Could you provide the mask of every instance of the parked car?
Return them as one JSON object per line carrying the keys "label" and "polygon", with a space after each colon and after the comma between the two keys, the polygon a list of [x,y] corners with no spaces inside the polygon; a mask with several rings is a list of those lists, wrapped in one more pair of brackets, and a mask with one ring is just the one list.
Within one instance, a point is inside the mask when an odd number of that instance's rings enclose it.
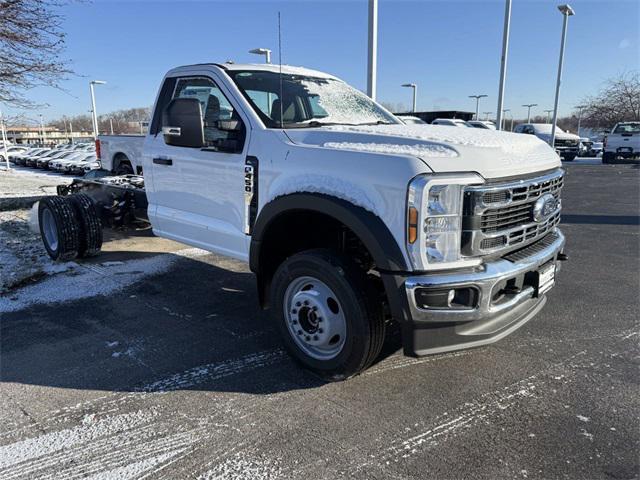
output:
{"label": "parked car", "polygon": [[490,121],[472,120],[466,122],[474,128],[476,128],[494,130],[496,130],[496,127],[494,123]]}
{"label": "parked car", "polygon": [[71,164],[69,170],[64,172],[76,175],[83,175],[92,170],[96,170],[101,168],[101,163],[98,161],[96,155],[91,156],[86,158],[82,161]]}
{"label": "parked car", "polygon": [[71,171],[69,166],[75,163],[84,161],[91,158],[95,158],[95,153],[91,152],[81,151],[74,151],[70,157],[53,160],[50,164],[50,169],[58,172],[65,173]]}
{"label": "parked car", "polygon": [[54,153],[51,149],[45,148],[39,152],[35,154],[33,154],[27,155],[21,158],[21,162],[16,164],[20,165],[27,166],[29,161],[30,162],[32,167],[34,161],[35,161],[42,156],[45,156],[50,155]]}
{"label": "parked car", "polygon": [[[557,153],[566,161],[573,161],[579,152],[580,137],[564,131],[560,128],[556,126],[554,147]],[[527,123],[520,124],[515,128],[514,132],[534,135],[546,142],[549,143],[551,139],[552,125],[547,123]]]}
{"label": "parked car", "polygon": [[31,156],[27,157],[25,162],[25,166],[30,167],[37,168],[37,162],[42,159],[47,158],[52,158],[58,155],[63,152],[57,149],[51,149],[41,155],[35,156]]}
{"label": "parked car", "polygon": [[25,163],[26,157],[43,153],[47,151],[47,149],[41,148],[28,148],[25,152],[16,154],[17,155],[10,156],[10,160],[16,165],[24,165]]}
{"label": "parked car", "polygon": [[[19,154],[25,153],[29,148],[22,146],[17,146],[13,145],[11,146],[7,146],[6,151],[9,161],[12,161],[13,158]],[[0,163],[5,163],[6,160],[5,155],[5,151],[4,146],[0,146]]]}
{"label": "parked car", "polygon": [[427,124],[427,122],[426,122],[420,118],[415,116],[406,115],[397,116],[399,117],[402,122],[408,125],[416,124],[421,125]]}
{"label": "parked car", "polygon": [[441,119],[436,119],[431,122],[432,125],[442,125],[446,126],[465,127],[474,128],[469,123],[463,120],[459,119],[445,119],[439,118]]}
{"label": "parked car", "polygon": [[66,148],[57,149],[57,152],[52,155],[38,158],[35,162],[35,167],[43,169],[49,169],[49,165],[51,161],[59,159],[64,159],[69,157],[73,155],[74,151]]}
{"label": "parked car", "polygon": [[257,277],[256,300],[271,311],[286,348],[302,365],[331,380],[345,379],[366,369],[381,353],[388,321],[400,322],[405,354],[424,355],[490,344],[511,333],[531,319],[544,306],[546,292],[554,285],[565,242],[559,225],[564,171],[554,150],[535,137],[473,128],[449,129],[428,125],[406,125],[358,90],[328,74],[300,67],[212,63],[175,68],[167,73],[160,86],[149,131],[131,165],[141,166],[145,176],[112,176],[77,179],[58,190],[61,196],[44,198],[39,204],[39,220],[44,246],[51,257],[60,261],[98,253],[102,240],[101,223],[121,225],[128,220],[147,218],[155,234],[246,262]]}
{"label": "parked car", "polygon": [[601,156],[603,152],[604,144],[605,143],[593,140],[592,139],[591,150],[591,155],[595,157],[597,156]]}
{"label": "parked car", "polygon": [[640,158],[640,122],[622,122],[617,124],[608,135],[604,139],[602,164],[613,163],[616,159],[623,158],[621,159]]}

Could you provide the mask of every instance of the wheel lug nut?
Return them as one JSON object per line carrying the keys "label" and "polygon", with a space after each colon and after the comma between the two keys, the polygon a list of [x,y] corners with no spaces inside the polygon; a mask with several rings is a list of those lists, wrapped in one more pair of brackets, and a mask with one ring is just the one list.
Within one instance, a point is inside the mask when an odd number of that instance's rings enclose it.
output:
{"label": "wheel lug nut", "polygon": [[322,317],[318,317],[318,320],[317,318],[318,322],[322,322],[323,321]]}
{"label": "wheel lug nut", "polygon": [[303,331],[302,333],[302,330],[298,330],[297,334],[298,332],[298,335],[302,335]]}
{"label": "wheel lug nut", "polygon": [[318,307],[317,306],[313,306],[312,309],[313,311],[317,311],[318,309]]}
{"label": "wheel lug nut", "polygon": [[301,306],[301,302],[296,302],[296,306],[299,307]]}
{"label": "wheel lug nut", "polygon": [[309,301],[307,300],[305,300],[304,303],[305,306],[308,306],[309,305]]}
{"label": "wheel lug nut", "polygon": [[293,320],[292,323],[295,325],[298,323],[297,320]]}
{"label": "wheel lug nut", "polygon": [[318,340],[318,336],[316,335],[315,334],[313,338],[316,342]]}
{"label": "wheel lug nut", "polygon": [[292,314],[297,314],[297,309],[293,309],[292,312]]}
{"label": "wheel lug nut", "polygon": [[305,337],[306,341],[310,341],[310,336],[307,336]]}
{"label": "wheel lug nut", "polygon": [[318,331],[321,335],[323,333],[323,329],[319,328],[321,329],[318,329]]}

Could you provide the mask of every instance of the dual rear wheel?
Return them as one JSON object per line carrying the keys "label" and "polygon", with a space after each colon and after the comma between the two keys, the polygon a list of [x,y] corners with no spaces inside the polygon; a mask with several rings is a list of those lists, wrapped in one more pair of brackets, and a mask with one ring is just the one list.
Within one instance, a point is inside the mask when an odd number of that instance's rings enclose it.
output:
{"label": "dual rear wheel", "polygon": [[83,194],[75,194],[67,197],[61,196],[46,197],[39,202],[38,211],[39,228],[45,249],[51,258],[56,261],[68,261],[78,257],[87,257],[95,255],[100,251],[102,244],[102,228],[100,218],[95,205],[89,196]]}

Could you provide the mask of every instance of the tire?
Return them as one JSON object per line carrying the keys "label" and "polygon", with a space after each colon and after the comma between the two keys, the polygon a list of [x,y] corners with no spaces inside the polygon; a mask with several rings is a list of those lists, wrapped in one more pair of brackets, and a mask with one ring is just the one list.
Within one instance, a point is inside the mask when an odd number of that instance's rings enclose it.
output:
{"label": "tire", "polygon": [[604,152],[602,155],[602,163],[605,164],[609,164],[614,163],[615,155],[614,153],[610,152]]}
{"label": "tire", "polygon": [[574,161],[576,155],[570,154],[571,155],[567,155],[564,157],[564,161],[568,161],[569,162]]}
{"label": "tire", "polygon": [[69,200],[75,211],[81,227],[80,231],[79,240],[78,257],[83,258],[97,255],[100,252],[103,240],[102,224],[95,205],[91,198],[85,194],[75,194],[68,197]]}
{"label": "tire", "polygon": [[76,213],[71,203],[67,198],[59,196],[53,196],[51,197],[46,197],[39,202],[38,211],[39,228],[45,249],[51,258],[55,261],[66,261],[77,258],[80,244],[80,225],[78,221]]}
{"label": "tire", "polygon": [[132,175],[134,172],[132,167],[128,160],[122,160],[119,164],[117,168],[115,170],[115,174],[118,175]]}
{"label": "tire", "polygon": [[377,301],[373,286],[361,269],[349,259],[326,249],[304,251],[292,256],[283,262],[275,272],[271,286],[271,303],[276,321],[285,346],[294,359],[305,367],[327,380],[334,381],[344,380],[361,372],[370,366],[382,349],[385,336],[385,325],[381,302]]}

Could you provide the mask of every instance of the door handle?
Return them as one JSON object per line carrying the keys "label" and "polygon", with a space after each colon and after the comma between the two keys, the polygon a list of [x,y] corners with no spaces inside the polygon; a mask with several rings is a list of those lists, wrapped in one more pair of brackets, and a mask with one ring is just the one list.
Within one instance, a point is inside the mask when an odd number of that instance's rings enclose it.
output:
{"label": "door handle", "polygon": [[157,157],[159,158],[153,158],[153,162],[154,164],[165,165],[169,166],[173,164],[172,159],[168,158],[161,158]]}

